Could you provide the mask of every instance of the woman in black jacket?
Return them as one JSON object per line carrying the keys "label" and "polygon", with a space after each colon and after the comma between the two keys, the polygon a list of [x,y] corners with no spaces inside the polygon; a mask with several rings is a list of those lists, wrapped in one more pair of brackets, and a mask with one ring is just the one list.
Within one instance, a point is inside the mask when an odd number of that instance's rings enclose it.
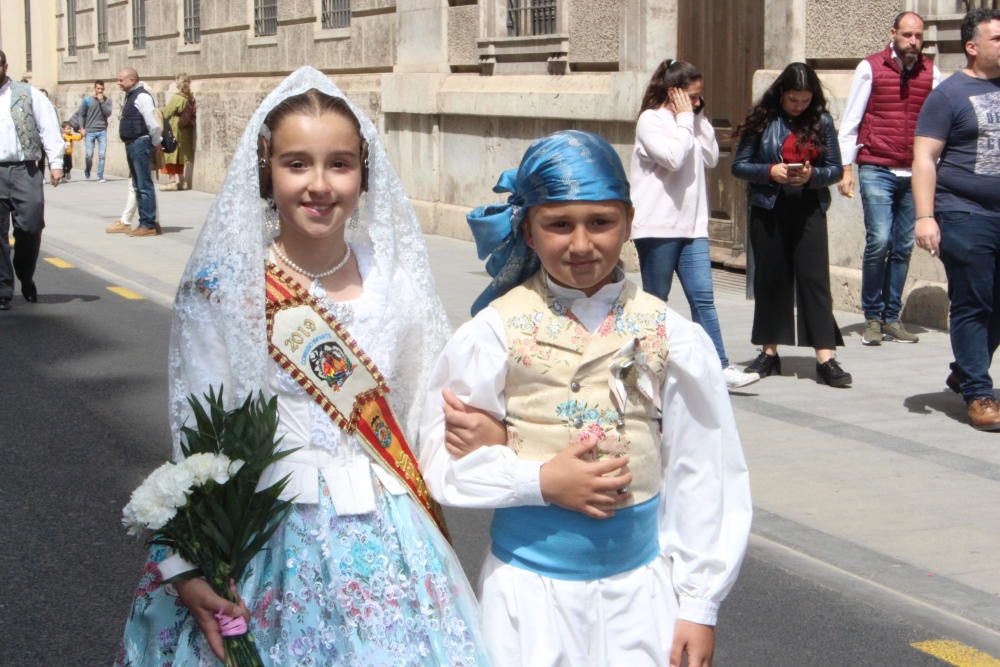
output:
{"label": "woman in black jacket", "polygon": [[815,348],[817,381],[836,387],[850,386],[852,378],[835,359],[835,347],[844,343],[832,312],[826,215],[831,199],[828,187],[840,181],[842,169],[836,132],[817,74],[805,63],[794,63],[785,68],[733,135],[741,138],[732,166],[732,174],[747,181],[750,207],[749,232],[754,269],[753,289],[756,301],[751,342],[762,346],[762,353],[745,369],[764,377],[781,372],[778,344],[797,344],[793,302],[798,298],[798,344]]}

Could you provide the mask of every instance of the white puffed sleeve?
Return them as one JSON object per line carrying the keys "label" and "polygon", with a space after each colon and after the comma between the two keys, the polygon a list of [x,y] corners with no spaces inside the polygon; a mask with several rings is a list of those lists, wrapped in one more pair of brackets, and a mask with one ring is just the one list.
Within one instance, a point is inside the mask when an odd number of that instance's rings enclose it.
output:
{"label": "white puffed sleeve", "polygon": [[680,604],[679,619],[715,626],[719,606],[735,582],[745,553],[752,517],[749,477],[728,393],[713,344],[703,329],[669,310],[666,325],[669,349],[667,378],[662,391],[662,455],[665,468],[659,521],[661,551],[672,561],[672,580]]}
{"label": "white puffed sleeve", "polygon": [[472,508],[490,508],[545,504],[541,494],[539,475],[541,462],[520,461],[506,443],[488,444],[456,461],[445,448],[445,430],[442,391],[447,388],[466,404],[485,411],[502,421],[507,413],[504,392],[508,355],[505,337],[498,313],[493,308],[486,308],[458,329],[441,354],[431,377],[421,425],[419,462],[422,474],[433,497],[441,504]]}

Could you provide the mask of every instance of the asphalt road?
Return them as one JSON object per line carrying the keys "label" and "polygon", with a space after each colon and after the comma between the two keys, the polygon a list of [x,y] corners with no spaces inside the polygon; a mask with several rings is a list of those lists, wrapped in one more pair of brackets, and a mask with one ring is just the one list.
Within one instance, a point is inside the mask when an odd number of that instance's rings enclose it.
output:
{"label": "asphalt road", "polygon": [[[39,266],[40,303],[32,306],[16,296],[13,310],[0,314],[0,339],[4,391],[0,396],[0,448],[5,453],[0,485],[0,558],[3,575],[0,579],[0,666],[105,665],[112,661],[145,550],[120,527],[120,511],[132,489],[168,455],[165,364],[170,311],[147,300],[129,300],[108,290],[109,283],[72,267],[61,269],[43,262]],[[782,549],[756,543],[746,561],[740,582],[725,606],[718,631],[717,666],[947,665],[911,647],[916,641],[956,639],[973,645],[982,638],[978,630]],[[486,547],[486,515],[467,512],[448,514],[457,552],[474,580]]]}

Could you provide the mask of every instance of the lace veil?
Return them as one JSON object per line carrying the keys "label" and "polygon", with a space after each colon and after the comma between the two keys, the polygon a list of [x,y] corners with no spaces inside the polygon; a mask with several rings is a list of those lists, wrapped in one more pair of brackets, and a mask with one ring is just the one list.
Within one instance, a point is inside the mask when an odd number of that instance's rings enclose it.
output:
{"label": "lace veil", "polygon": [[264,118],[282,99],[313,89],[344,99],[358,119],[369,148],[368,190],[359,203],[360,224],[346,233],[349,244],[370,250],[377,270],[386,277],[389,287],[382,319],[402,333],[396,377],[390,378],[391,400],[414,447],[426,382],[434,362],[449,333],[447,318],[436,292],[419,223],[372,121],[348,100],[342,91],[317,69],[302,66],[280,83],[265,99],[252,116],[230,162],[228,173],[210,210],[183,275],[175,302],[169,351],[170,419],[175,459],[179,454],[180,429],[191,416],[186,397],[193,393],[200,397],[209,387],[223,384],[227,407],[236,405],[250,393],[266,389],[270,363],[266,340],[264,269],[270,237],[264,223],[264,203],[259,194],[257,144]]}

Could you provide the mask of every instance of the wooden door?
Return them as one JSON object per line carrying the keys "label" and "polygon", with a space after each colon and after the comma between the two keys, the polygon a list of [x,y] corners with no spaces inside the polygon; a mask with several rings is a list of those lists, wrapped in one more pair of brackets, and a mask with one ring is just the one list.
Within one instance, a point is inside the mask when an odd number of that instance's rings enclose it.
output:
{"label": "wooden door", "polygon": [[746,197],[744,184],[730,175],[730,165],[735,146],[731,140],[731,131],[744,119],[752,104],[752,83],[754,72],[763,67],[764,33],[764,0],[680,0],[678,4],[678,59],[689,61],[698,67],[705,76],[706,110],[715,128],[720,150],[720,159],[717,168],[708,171],[708,202],[710,210],[709,234],[712,248],[712,259],[736,268],[745,268]]}

